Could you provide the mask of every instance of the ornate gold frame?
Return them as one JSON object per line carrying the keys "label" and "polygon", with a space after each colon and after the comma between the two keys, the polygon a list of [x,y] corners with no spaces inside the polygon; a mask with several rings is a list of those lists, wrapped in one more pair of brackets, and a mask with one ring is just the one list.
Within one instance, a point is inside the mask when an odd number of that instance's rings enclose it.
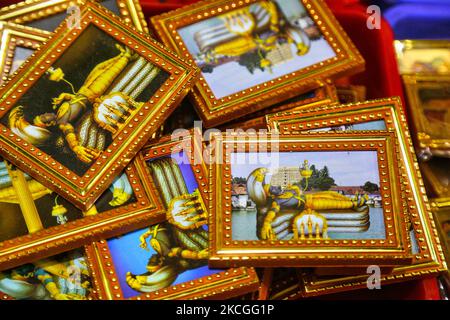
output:
{"label": "ornate gold frame", "polygon": [[87,209],[109,185],[118,173],[122,171],[132,158],[166,119],[192,86],[197,74],[197,70],[178,58],[175,54],[167,50],[147,35],[139,34],[131,27],[124,24],[99,5],[87,1],[81,13],[81,29],[68,30],[64,24],[60,26],[50,40],[35,53],[33,58],[20,67],[15,77],[4,86],[0,92],[0,117],[4,117],[7,112],[12,109],[18,99],[28,90],[77,38],[88,26],[93,25],[107,33],[119,42],[131,48],[152,63],[169,74],[166,81],[146,104],[141,105],[135,116],[131,117],[125,126],[115,134],[115,138],[111,144],[97,159],[89,169],[89,173],[82,177],[60,164],[50,156],[12,133],[11,130],[1,124],[0,152],[7,159],[49,188],[62,195],[81,209]]}
{"label": "ornate gold frame", "polygon": [[37,49],[50,37],[51,33],[38,29],[23,26],[11,23],[0,21],[0,35],[1,39],[0,44],[0,84],[8,80],[8,78],[11,74],[11,68],[14,61],[14,55],[16,47],[21,47],[33,50],[33,51]]}
{"label": "ornate gold frame", "polygon": [[[395,132],[399,140],[398,144],[401,150],[403,174],[409,182],[405,185],[408,203],[409,219],[419,243],[418,248],[420,252],[414,255],[413,264],[409,266],[396,267],[391,274],[382,277],[382,284],[386,284],[401,281],[406,278],[419,278],[437,274],[446,268],[439,239],[437,235],[437,231],[424,186],[410,136],[405,115],[399,98],[388,98],[360,103],[337,106],[326,106],[302,112],[282,113],[268,117],[269,126],[273,130],[278,131],[282,134],[297,133],[301,131],[345,124],[352,124],[384,119],[387,131]],[[320,278],[311,271],[304,274],[304,295],[309,296],[344,291],[366,287],[367,276],[353,276],[330,278]]]}
{"label": "ornate gold frame", "polygon": [[[70,5],[75,3],[79,0],[28,0],[5,7],[0,9],[0,20],[12,22],[18,24],[26,24],[33,21],[44,19],[55,14],[66,12]],[[148,33],[149,32],[145,18],[138,0],[115,0],[120,11],[120,16],[125,23],[132,25],[139,31]],[[101,3],[99,0],[93,0]]]}
{"label": "ornate gold frame", "polygon": [[139,155],[125,170],[136,198],[136,202],[93,215],[87,215],[82,218],[16,238],[0,242],[0,270],[4,270],[70,250],[103,238],[116,236],[126,231],[130,231],[146,225],[157,217],[164,216],[164,208],[155,192],[155,187],[152,182],[147,176],[146,170],[141,163]]}
{"label": "ornate gold frame", "polygon": [[447,50],[450,52],[450,41],[446,40],[394,40],[394,49],[395,47],[397,61],[400,74],[412,74],[416,73],[404,66],[403,63],[405,52],[410,50],[425,49],[434,50],[438,49]]}
{"label": "ornate gold frame", "polygon": [[[145,293],[129,299],[134,300],[180,300],[203,299],[222,299],[236,297],[257,290],[259,285],[257,274],[253,268],[243,267],[225,270],[211,276],[207,276],[191,281],[172,286],[149,293]],[[113,300],[124,300],[121,288],[117,284],[117,278],[115,268],[109,252],[107,241],[103,240],[85,247],[94,282],[95,292],[100,299]],[[183,137],[179,140],[171,141],[170,137],[166,136],[157,141],[154,141],[143,149],[140,155],[139,162],[141,166],[146,166],[147,160],[171,154],[178,150],[187,152],[187,157],[193,161],[195,152],[199,151],[197,143],[192,134],[187,137]],[[199,164],[190,163],[199,187],[199,192],[204,202],[208,204],[208,182],[205,166],[203,162]],[[166,216],[164,215],[153,221],[154,224],[166,221]],[[147,176],[151,179],[148,171]]]}
{"label": "ornate gold frame", "polygon": [[[349,134],[309,133],[285,135],[267,136],[261,141],[257,135],[236,136],[214,135],[211,144],[211,160],[220,157],[223,163],[210,164],[209,171],[211,200],[210,205],[210,255],[209,266],[214,267],[226,267],[250,265],[267,267],[280,265],[301,267],[336,266],[344,264],[348,266],[365,266],[372,263],[384,266],[392,266],[410,263],[412,258],[410,251],[405,219],[407,214],[406,204],[402,202],[402,184],[399,172],[399,151],[396,145],[396,139],[394,133],[378,132],[356,132]],[[248,152],[263,142],[270,153],[274,140],[277,149],[271,152],[313,151],[376,150],[378,155],[378,163],[380,176],[386,177],[380,181],[382,197],[393,201],[385,201],[383,205],[385,216],[386,240],[350,240],[316,239],[239,241],[231,239],[231,176],[230,155],[232,151]]]}
{"label": "ornate gold frame", "polygon": [[422,88],[440,88],[444,82],[450,87],[450,75],[402,75],[408,100],[408,104],[410,112],[408,113],[412,121],[414,129],[415,129],[414,136],[416,143],[416,149],[418,150],[419,158],[426,160],[433,155],[450,157],[450,137],[443,139],[434,138],[428,129],[429,126],[422,111],[422,106],[418,92]]}
{"label": "ornate gold frame", "polygon": [[[320,86],[320,81],[362,71],[365,62],[356,48],[341,27],[323,0],[291,0],[301,2],[319,27],[325,38],[334,49],[337,54],[334,58],[311,66],[222,98],[216,98],[204,78],[202,76],[193,90],[191,97],[206,127],[211,127],[224,123],[229,119],[247,115]],[[178,52],[181,56],[194,63],[193,57],[188,51],[177,30],[188,25],[199,22],[230,11],[248,6],[260,0],[233,1],[223,0],[212,1],[206,0],[151,18],[151,26],[162,42]]]}

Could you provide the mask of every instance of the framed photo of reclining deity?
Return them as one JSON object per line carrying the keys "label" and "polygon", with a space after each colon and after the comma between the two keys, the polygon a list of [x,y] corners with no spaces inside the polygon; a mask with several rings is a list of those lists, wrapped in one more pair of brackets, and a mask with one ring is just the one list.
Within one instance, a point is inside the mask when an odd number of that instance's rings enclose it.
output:
{"label": "framed photo of reclining deity", "polygon": [[[5,7],[0,8],[0,20],[11,22],[48,31],[52,33],[68,15],[78,14],[78,8],[74,7],[81,1],[77,0],[28,0]],[[100,4],[122,19],[126,23],[133,26],[139,31],[148,33],[147,23],[138,0],[91,0]]]}
{"label": "framed photo of reclining deity", "polygon": [[[438,274],[445,268],[441,245],[437,236],[437,232],[430,208],[417,161],[414,153],[411,139],[408,133],[408,127],[401,103],[397,97],[361,103],[337,106],[325,106],[300,112],[284,112],[267,117],[270,128],[283,135],[298,134],[303,131],[325,131],[352,132],[364,130],[374,130],[391,131],[396,133],[400,150],[403,174],[407,178],[403,182],[406,198],[408,202],[409,230],[411,241],[411,249],[414,256],[412,265],[395,267],[390,275],[382,276],[382,285],[398,282],[407,278],[414,279]],[[304,295],[309,296],[365,288],[367,276],[319,276],[317,270],[303,271]]]}
{"label": "framed photo of reclining deity", "polygon": [[61,194],[83,211],[88,209],[126,166],[140,149],[157,130],[191,88],[198,71],[186,63],[148,36],[141,34],[111,15],[106,9],[92,2],[86,2],[80,14],[80,28],[69,29],[66,23],[62,23],[50,40],[36,52],[33,57],[20,67],[14,77],[0,91],[0,128],[1,132],[0,153],[7,159],[50,189]]}
{"label": "framed photo of reclining deity", "polygon": [[[305,133],[297,135],[214,135],[211,144],[210,168],[211,202],[210,236],[211,240],[209,266],[214,267],[224,267],[248,265],[257,266],[273,266],[277,264],[306,267],[321,266],[333,267],[345,261],[345,265],[354,267],[375,264],[388,267],[411,262],[410,247],[406,225],[407,206],[402,200],[402,195],[396,139],[394,133],[378,132],[352,133]],[[374,197],[362,189],[365,184],[378,187],[380,199],[375,203]]]}
{"label": "framed photo of reclining deity", "polygon": [[85,212],[78,209],[65,199],[44,186],[3,159],[0,163],[0,207],[2,214],[2,222],[0,226],[0,270],[3,270],[79,247],[104,238],[118,235],[126,230],[132,230],[145,225],[164,215],[164,209],[161,202],[156,194],[151,180],[147,178],[145,168],[139,165],[138,161],[133,161],[113,182],[92,207]]}
{"label": "framed photo of reclining deity", "polygon": [[79,248],[68,252],[63,253],[44,259],[37,260],[5,271],[0,271],[0,300],[91,300],[95,298],[95,293],[89,266],[83,248]]}
{"label": "framed photo of reclining deity", "polygon": [[128,299],[149,300],[170,299],[219,299],[235,297],[257,290],[260,283],[253,268],[244,268],[221,270],[208,268],[209,251],[208,246],[208,182],[205,167],[202,161],[194,163],[194,153],[199,152],[195,148],[196,142],[190,136],[172,141],[169,136],[153,142],[150,147],[144,148],[142,152],[142,165],[146,166],[166,209],[166,214],[161,220],[142,229],[113,238],[94,243],[87,248],[88,258],[92,267],[96,291],[101,299]]}
{"label": "framed photo of reclining deity", "polygon": [[151,18],[151,26],[162,42],[176,51],[180,56],[197,65],[202,71],[200,80],[193,89],[191,97],[206,127],[217,126],[228,121],[254,112],[299,95],[320,86],[321,81],[361,71],[364,66],[364,61],[323,0],[251,0],[247,1],[209,0],[197,3]]}
{"label": "framed photo of reclining deity", "polygon": [[7,81],[9,76],[14,73],[23,62],[30,57],[39,46],[50,37],[51,33],[38,29],[5,22],[0,22],[0,34],[1,38],[0,45],[0,85],[6,81]]}

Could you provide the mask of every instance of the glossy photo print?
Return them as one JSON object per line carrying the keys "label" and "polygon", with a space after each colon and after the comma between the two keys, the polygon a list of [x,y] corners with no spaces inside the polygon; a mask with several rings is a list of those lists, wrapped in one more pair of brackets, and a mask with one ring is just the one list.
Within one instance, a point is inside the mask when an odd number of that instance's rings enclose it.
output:
{"label": "glossy photo print", "polygon": [[41,260],[4,271],[0,271],[0,300],[4,299],[27,300],[86,300],[90,298],[92,290],[92,281],[86,258],[82,249],[79,249]]}
{"label": "glossy photo print", "polygon": [[198,185],[190,164],[184,153],[173,155],[146,161],[167,210],[167,222],[153,225],[146,229],[139,230],[107,241],[116,272],[118,276],[124,298],[131,298],[143,293],[148,293],[220,272],[208,268],[208,229],[206,225],[206,214],[204,205],[199,195]]}
{"label": "glossy photo print", "polygon": [[311,18],[300,1],[278,0],[263,0],[240,9],[234,10],[177,30],[198,67],[202,70],[202,74],[216,98],[221,98],[263,83],[326,60],[335,57],[336,53],[322,35],[320,30]]}
{"label": "glossy photo print", "polygon": [[[276,168],[251,164],[252,153],[242,154],[236,153],[231,155],[231,169],[233,182],[232,201],[232,240],[284,240],[313,238],[334,239],[385,239],[384,217],[380,189],[380,181],[376,151],[334,151],[332,152],[280,152]],[[240,163],[246,158],[245,164]]]}

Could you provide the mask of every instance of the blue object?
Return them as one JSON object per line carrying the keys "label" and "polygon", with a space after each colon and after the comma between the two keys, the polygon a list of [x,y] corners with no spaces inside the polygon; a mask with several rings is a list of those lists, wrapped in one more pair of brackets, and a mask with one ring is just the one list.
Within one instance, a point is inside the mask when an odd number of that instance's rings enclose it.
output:
{"label": "blue object", "polygon": [[[408,3],[400,4],[390,7],[383,12],[384,17],[390,24],[394,32],[396,39],[450,39],[450,0],[440,0],[441,4],[431,3],[439,0],[427,1],[421,1],[416,0],[417,3]],[[414,2],[412,0],[408,2]]]}

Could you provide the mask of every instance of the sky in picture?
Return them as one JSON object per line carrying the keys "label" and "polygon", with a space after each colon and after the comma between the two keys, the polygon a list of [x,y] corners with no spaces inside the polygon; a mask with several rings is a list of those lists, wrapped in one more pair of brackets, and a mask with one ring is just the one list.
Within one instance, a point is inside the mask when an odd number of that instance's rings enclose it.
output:
{"label": "sky in picture", "polygon": [[[276,158],[275,154],[259,153],[235,153],[231,155],[232,177],[246,177],[254,170],[261,167],[269,168],[270,172],[274,172],[281,167],[301,167],[304,160],[308,160],[310,166],[315,165],[317,170],[327,166],[329,170],[329,174],[335,181],[338,186],[362,186],[366,181],[370,181],[379,185],[379,176],[377,155],[377,151],[334,151],[330,152],[280,152]],[[271,174],[266,174],[266,183],[270,183]],[[271,158],[272,162],[268,164],[267,159]]]}

